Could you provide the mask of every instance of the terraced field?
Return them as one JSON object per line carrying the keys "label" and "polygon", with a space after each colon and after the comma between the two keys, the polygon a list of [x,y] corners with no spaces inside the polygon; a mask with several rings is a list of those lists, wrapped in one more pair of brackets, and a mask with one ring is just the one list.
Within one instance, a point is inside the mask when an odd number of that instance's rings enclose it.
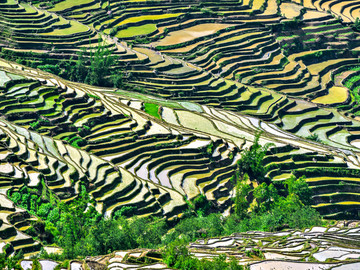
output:
{"label": "terraced field", "polygon": [[[227,215],[233,211],[235,188],[233,177],[243,150],[251,147],[259,130],[263,131],[260,142],[274,144],[265,155],[264,166],[268,169],[267,178],[272,181],[284,181],[292,175],[304,176],[313,192],[313,205],[324,217],[333,219],[358,218],[360,207],[360,117],[359,70],[360,36],[356,29],[359,5],[354,1],[297,1],[287,2],[271,0],[240,1],[124,1],[66,0],[51,4],[45,1],[35,4],[5,0],[0,0],[0,41],[1,49],[0,70],[0,138],[1,246],[12,252],[22,250],[27,257],[39,251],[42,244],[26,234],[29,224],[38,218],[12,204],[8,197],[24,188],[40,188],[65,203],[73,202],[81,192],[81,185],[85,186],[97,211],[107,217],[112,217],[118,210],[132,208],[136,216],[157,216],[172,220],[181,219],[190,202],[203,194],[219,212]],[[40,69],[63,69],[65,63],[76,66],[83,52],[89,67],[94,52],[99,45],[106,48],[117,58],[110,68],[113,73],[122,76],[121,88],[107,88],[68,81]],[[205,243],[199,243],[199,250],[207,248]],[[309,140],[315,134],[318,141]]]}

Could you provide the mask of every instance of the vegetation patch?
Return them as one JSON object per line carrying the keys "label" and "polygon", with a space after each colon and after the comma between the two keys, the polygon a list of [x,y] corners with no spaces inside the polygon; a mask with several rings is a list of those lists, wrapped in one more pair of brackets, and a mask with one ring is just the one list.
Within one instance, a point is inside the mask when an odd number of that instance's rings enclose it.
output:
{"label": "vegetation patch", "polygon": [[[309,1],[293,3],[278,0],[210,2],[158,1],[100,1],[38,0],[31,2],[8,0],[0,4],[0,190],[0,233],[2,252],[0,266],[17,269],[20,258],[32,256],[26,263],[38,269],[43,257],[63,263],[55,268],[76,268],[77,260],[84,260],[89,269],[114,269],[120,263],[136,269],[143,267],[186,269],[247,269],[246,263],[270,263],[273,269],[291,267],[301,262],[305,268],[323,268],[319,260],[341,264],[341,260],[349,258],[356,264],[358,251],[350,251],[359,244],[353,239],[354,230],[318,227],[336,223],[325,219],[357,219],[360,207],[360,168],[357,155],[360,142],[359,50],[360,46],[358,7],[345,5],[340,1],[333,5],[327,0],[312,5]],[[343,248],[346,242],[346,255],[327,256],[330,247]],[[90,257],[105,255],[101,260]]]}
{"label": "vegetation patch", "polygon": [[146,24],[146,25],[130,27],[127,28],[119,31],[115,36],[118,38],[130,38],[136,36],[142,36],[147,35],[157,30],[156,24]]}
{"label": "vegetation patch", "polygon": [[159,105],[151,103],[144,103],[144,108],[145,112],[159,119],[161,119],[159,112]]}

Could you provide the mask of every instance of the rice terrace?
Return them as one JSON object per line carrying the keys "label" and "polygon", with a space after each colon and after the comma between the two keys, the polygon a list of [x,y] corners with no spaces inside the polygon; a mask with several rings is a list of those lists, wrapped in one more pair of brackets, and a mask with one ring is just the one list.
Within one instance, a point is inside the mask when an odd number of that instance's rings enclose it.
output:
{"label": "rice terrace", "polygon": [[129,269],[238,270],[360,270],[360,0],[105,0],[0,0],[0,269],[43,270],[112,270]]}

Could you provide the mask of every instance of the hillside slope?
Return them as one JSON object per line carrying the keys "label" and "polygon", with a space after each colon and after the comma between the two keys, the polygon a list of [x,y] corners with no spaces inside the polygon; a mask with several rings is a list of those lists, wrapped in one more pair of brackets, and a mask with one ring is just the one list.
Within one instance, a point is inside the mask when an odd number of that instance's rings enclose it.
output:
{"label": "hillside slope", "polygon": [[[9,199],[26,188],[38,189],[61,202],[68,203],[77,199],[84,188],[89,193],[92,204],[101,215],[112,218],[117,211],[131,210],[131,215],[165,217],[173,222],[181,219],[191,201],[204,195],[216,211],[227,215],[232,211],[235,192],[234,177],[242,151],[251,147],[258,131],[262,131],[260,143],[274,143],[264,157],[264,166],[268,169],[267,178],[273,182],[286,180],[293,174],[299,177],[303,175],[313,192],[313,205],[325,218],[358,218],[360,207],[360,164],[359,71],[360,37],[356,29],[357,6],[315,1],[285,2],[272,0],[260,1],[199,1],[132,1],[110,2],[65,0],[52,5],[42,2],[35,4],[0,0],[0,38],[1,50],[0,71],[0,136],[1,244],[11,252],[21,250],[28,256],[40,251],[41,243],[26,233],[31,221],[39,218],[14,205]],[[115,57],[103,79],[104,86],[89,85],[63,79],[72,77],[71,70],[91,74],[94,56],[100,47]],[[119,85],[114,78],[121,78]],[[318,140],[310,140],[315,134]]]}

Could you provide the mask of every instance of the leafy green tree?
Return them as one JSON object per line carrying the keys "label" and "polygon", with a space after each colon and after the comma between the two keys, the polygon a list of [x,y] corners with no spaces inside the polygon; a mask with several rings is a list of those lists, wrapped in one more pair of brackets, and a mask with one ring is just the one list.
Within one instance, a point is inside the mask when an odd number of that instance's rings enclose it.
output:
{"label": "leafy green tree", "polygon": [[15,204],[19,204],[21,200],[21,193],[17,192],[15,192],[11,195],[11,199]]}
{"label": "leafy green tree", "polygon": [[172,243],[170,242],[174,241],[181,235],[182,239],[186,239],[188,241],[193,241],[200,237],[204,238],[207,237],[213,237],[222,235],[224,232],[223,222],[221,218],[221,214],[213,213],[205,217],[199,216],[193,216],[186,218],[182,220],[177,224],[172,232],[167,234],[163,242],[165,244]]}
{"label": "leafy green tree", "polygon": [[[167,246],[163,254],[163,261],[170,267],[180,268],[179,267],[180,265],[184,263],[185,258],[191,257],[190,256],[190,254],[184,242],[177,240],[179,241],[175,241]],[[188,268],[191,269],[196,269],[194,268]]]}
{"label": "leafy green tree", "polygon": [[161,244],[162,240],[162,236],[166,234],[168,229],[167,225],[164,219],[156,219],[152,220],[146,219],[141,219],[148,223],[147,226],[142,227],[142,229],[138,235],[137,239],[136,237],[137,244],[141,247],[155,248]]}
{"label": "leafy green tree", "polygon": [[274,144],[268,143],[263,146],[259,143],[261,132],[255,133],[255,139],[253,144],[249,149],[245,149],[242,153],[240,160],[238,162],[240,173],[242,175],[246,173],[249,175],[250,179],[256,179],[260,183],[265,182],[265,176],[267,172],[267,168],[264,166],[263,161],[267,151]]}
{"label": "leafy green tree", "polygon": [[6,263],[6,254],[4,253],[0,253],[0,269],[5,269]]}
{"label": "leafy green tree", "polygon": [[111,72],[110,72],[112,67],[115,62],[115,58],[112,54],[110,50],[103,45],[99,45],[95,52],[90,52],[90,66],[85,79],[85,83],[91,84],[92,85],[96,85],[103,86],[107,84],[107,76],[109,76]]}
{"label": "leafy green tree", "polygon": [[289,179],[285,180],[285,186],[287,187],[289,195],[293,194],[298,196],[300,201],[306,205],[310,205],[312,201],[312,195],[313,193],[306,181],[304,176],[303,176],[298,179],[296,179],[296,177],[292,175]]}
{"label": "leafy green tree", "polygon": [[248,198],[247,197],[251,189],[250,185],[247,183],[248,179],[249,179],[248,174],[245,173],[242,179],[237,181],[236,188],[235,202],[234,200],[235,206],[234,212],[238,217],[242,218],[246,216],[247,210],[249,206]]}
{"label": "leafy green tree", "polygon": [[97,254],[97,255],[109,253],[115,250],[117,250],[133,248],[129,243],[128,239],[129,235],[126,235],[123,231],[119,229],[119,222],[109,219],[101,219],[98,223],[94,223],[88,230],[85,236],[79,240],[76,244],[75,248],[79,251],[78,254],[82,256],[86,256],[89,254]]}
{"label": "leafy green tree", "polygon": [[39,263],[38,259],[34,259],[32,262],[32,266],[31,270],[42,270],[42,268],[40,262]]}
{"label": "leafy green tree", "polygon": [[43,203],[39,208],[38,212],[37,210],[37,215],[43,218],[47,217],[52,207],[53,206],[49,203]]}
{"label": "leafy green tree", "polygon": [[356,31],[360,31],[360,19],[357,17],[353,25],[352,24],[352,28]]}
{"label": "leafy green tree", "polygon": [[203,269],[216,270],[230,269],[228,268],[229,264],[226,261],[226,255],[224,254],[220,254],[219,256],[214,258],[213,261],[206,260],[202,260],[201,262]]}
{"label": "leafy green tree", "polygon": [[274,185],[272,183],[268,186],[266,183],[262,183],[254,189],[253,195],[254,197],[257,201],[257,206],[256,210],[259,212],[264,212],[270,210],[273,204],[277,202],[278,198],[278,194],[276,189]]}
{"label": "leafy green tree", "polygon": [[47,217],[47,220],[51,222],[52,223],[56,223],[60,218],[60,210],[57,208],[55,208],[51,210],[50,211]]}
{"label": "leafy green tree", "polygon": [[51,64],[42,64],[37,67],[70,80],[99,86],[112,86],[119,87],[123,85],[123,70],[114,70],[113,68],[116,63],[117,58],[107,46],[99,41],[99,44],[97,48],[89,50],[82,48],[77,54],[76,61],[73,56],[70,60],[63,61],[55,65]]}
{"label": "leafy green tree", "polygon": [[209,214],[212,207],[211,203],[207,199],[205,195],[203,194],[201,194],[193,200],[193,203],[194,209],[200,217],[201,216],[207,215]]}
{"label": "leafy green tree", "polygon": [[53,74],[58,75],[61,73],[61,69],[59,65],[58,64],[54,65],[50,64],[43,64],[45,65],[40,65],[36,67],[42,70]]}
{"label": "leafy green tree", "polygon": [[111,76],[111,79],[114,87],[119,88],[123,86],[124,77],[123,72],[124,71],[114,71]]}
{"label": "leafy green tree", "polygon": [[22,269],[20,265],[19,261],[24,258],[23,253],[22,251],[16,253],[12,256],[11,257],[4,253],[0,253],[0,269],[15,270],[20,270]]}

